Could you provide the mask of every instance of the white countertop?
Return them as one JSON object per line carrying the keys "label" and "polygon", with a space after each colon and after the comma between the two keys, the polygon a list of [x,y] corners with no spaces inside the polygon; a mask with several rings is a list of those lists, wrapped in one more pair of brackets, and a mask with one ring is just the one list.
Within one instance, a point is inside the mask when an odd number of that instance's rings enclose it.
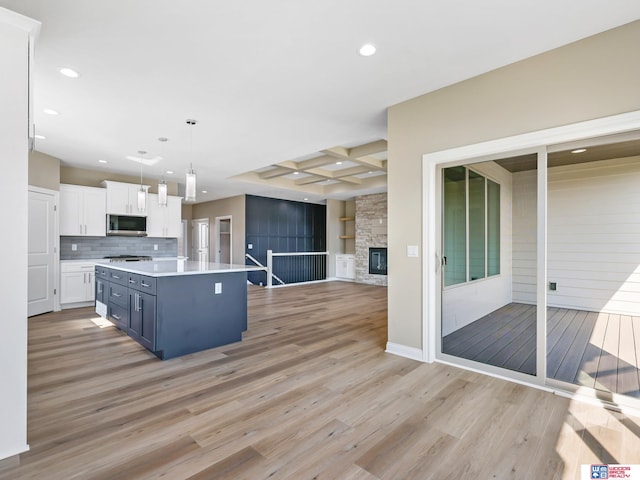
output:
{"label": "white countertop", "polygon": [[122,271],[155,277],[199,274],[241,272],[260,271],[265,269],[260,267],[247,265],[214,263],[180,260],[147,261],[125,262],[109,262],[104,260],[97,263],[102,266]]}
{"label": "white countertop", "polygon": [[[73,264],[76,263],[105,263],[110,261],[101,256],[101,258],[87,259],[72,259],[60,260],[61,263]],[[153,261],[170,261],[183,260],[187,260],[188,257],[178,256],[178,257],[175,256],[171,257],[153,257]]]}

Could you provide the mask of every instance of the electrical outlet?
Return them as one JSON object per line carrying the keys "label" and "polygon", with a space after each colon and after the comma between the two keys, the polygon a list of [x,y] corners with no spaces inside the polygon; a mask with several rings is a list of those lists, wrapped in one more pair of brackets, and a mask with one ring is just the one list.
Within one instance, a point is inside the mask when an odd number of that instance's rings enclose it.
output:
{"label": "electrical outlet", "polygon": [[154,244],[153,250],[154,249],[156,252],[158,249],[158,244]]}
{"label": "electrical outlet", "polygon": [[73,251],[77,251],[77,244],[71,244],[71,250]]}
{"label": "electrical outlet", "polygon": [[216,282],[214,285],[214,294],[221,294],[222,292],[222,283],[220,282]]}
{"label": "electrical outlet", "polygon": [[250,250],[253,249],[253,244],[248,244],[248,247],[246,247]]}

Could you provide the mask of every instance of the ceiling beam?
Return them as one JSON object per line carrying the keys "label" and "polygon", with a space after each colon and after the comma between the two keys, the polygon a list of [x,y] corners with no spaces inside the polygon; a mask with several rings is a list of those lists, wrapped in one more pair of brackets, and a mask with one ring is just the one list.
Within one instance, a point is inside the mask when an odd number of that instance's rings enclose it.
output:
{"label": "ceiling beam", "polygon": [[327,180],[327,178],[321,176],[311,175],[308,177],[306,177],[295,180],[295,185],[304,185],[308,184],[317,183]]}
{"label": "ceiling beam", "polygon": [[358,166],[332,171],[334,178],[339,178],[344,177],[366,173],[372,169],[362,165],[363,166]]}
{"label": "ceiling beam", "polygon": [[354,147],[349,150],[348,155],[350,159],[354,159],[371,155],[379,153],[386,152],[388,148],[387,141],[385,140],[379,140],[370,143]]}
{"label": "ceiling beam", "polygon": [[322,151],[325,155],[335,158],[333,159],[345,160],[350,160],[349,154],[349,150],[346,148],[337,146],[339,147],[333,147]]}
{"label": "ceiling beam", "polygon": [[259,178],[264,179],[269,179],[284,176],[289,174],[294,171],[289,168],[279,166],[275,168],[264,172],[259,173]]}
{"label": "ceiling beam", "polygon": [[350,159],[350,161],[357,163],[361,165],[369,167],[369,170],[386,170],[386,160],[381,160],[371,157],[364,156],[362,157]]}
{"label": "ceiling beam", "polygon": [[[331,171],[319,168],[314,169],[309,169],[304,172],[320,177],[323,177],[324,179],[337,180],[358,185],[362,183],[360,178],[350,176],[355,174],[354,173],[348,174],[344,174],[340,175],[341,172],[352,169],[348,169]],[[353,167],[356,168],[361,168],[359,167]]]}

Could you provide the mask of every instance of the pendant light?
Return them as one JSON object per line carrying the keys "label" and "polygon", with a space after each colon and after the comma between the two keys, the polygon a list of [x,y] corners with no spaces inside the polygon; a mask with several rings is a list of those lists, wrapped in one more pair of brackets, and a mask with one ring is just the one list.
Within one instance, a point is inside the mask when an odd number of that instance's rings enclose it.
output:
{"label": "pendant light", "polygon": [[146,192],[142,184],[142,174],[143,156],[148,152],[141,150],[137,152],[140,154],[140,188],[137,195],[137,203],[139,212],[144,212],[146,209]]}
{"label": "pendant light", "polygon": [[[162,207],[166,207],[168,202],[168,187],[163,174],[161,180],[158,185],[158,204]],[[169,140],[165,137],[158,138],[162,145]],[[162,148],[161,153],[162,158],[164,149]]]}
{"label": "pendant light", "polygon": [[159,206],[164,207],[166,207],[168,202],[168,187],[163,174],[161,181],[158,185],[158,202]]}
{"label": "pendant light", "polygon": [[[185,201],[192,202],[196,201],[196,175],[190,162],[190,170],[186,173],[185,182],[186,180],[185,195]],[[193,156],[192,137],[193,128],[197,123],[197,121],[192,119],[187,119],[186,122],[190,127],[190,151],[191,157]]]}

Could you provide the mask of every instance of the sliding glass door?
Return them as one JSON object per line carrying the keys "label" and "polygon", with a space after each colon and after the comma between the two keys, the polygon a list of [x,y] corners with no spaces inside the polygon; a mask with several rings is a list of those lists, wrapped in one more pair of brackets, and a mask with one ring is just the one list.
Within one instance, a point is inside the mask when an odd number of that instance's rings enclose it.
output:
{"label": "sliding glass door", "polygon": [[442,255],[440,326],[441,353],[447,360],[509,374],[535,376],[537,372],[537,298],[536,294],[537,272],[537,158],[534,154],[525,156],[443,167],[439,169],[441,185],[441,226],[440,244]]}

